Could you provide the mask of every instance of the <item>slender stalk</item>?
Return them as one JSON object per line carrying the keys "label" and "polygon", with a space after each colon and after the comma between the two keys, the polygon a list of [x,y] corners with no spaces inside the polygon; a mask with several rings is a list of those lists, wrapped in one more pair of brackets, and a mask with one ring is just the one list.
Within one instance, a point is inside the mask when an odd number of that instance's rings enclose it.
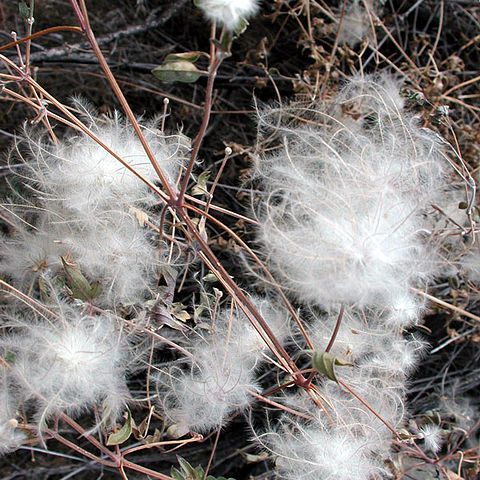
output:
{"label": "slender stalk", "polygon": [[341,305],[341,306],[337,319],[335,327],[329,342],[325,350],[327,354],[331,349],[334,343],[338,333],[340,327],[344,312],[344,305]]}
{"label": "slender stalk", "polygon": [[146,476],[162,480],[174,480],[173,478],[167,475],[163,474],[142,466],[136,464],[127,460],[123,459],[121,464],[123,468],[124,467],[146,475]]}
{"label": "slender stalk", "polygon": [[372,407],[355,392],[344,382],[340,379],[337,379],[339,384],[341,385],[351,394],[358,400],[376,417],[388,428],[397,439],[401,439],[399,435],[392,426],[379,415]]}
{"label": "slender stalk", "polygon": [[[249,318],[253,316],[274,346],[278,353],[277,357],[288,369],[300,386],[306,379],[300,374],[298,369],[286,351],[275,336],[268,325],[253,304],[233,280],[220,262],[216,257],[197,229],[192,221],[189,217],[183,210],[179,210],[178,213],[180,218],[187,226],[199,243],[204,254],[212,263],[215,268],[221,275],[221,279],[231,290],[240,301],[240,307]],[[253,321],[252,324],[260,334],[259,328]]]}
{"label": "slender stalk", "polygon": [[227,161],[232,152],[231,148],[228,146],[225,150],[225,154],[220,167],[214,180],[210,190],[208,193],[208,197],[207,202],[205,208],[205,212],[208,213],[210,206],[211,202],[213,198],[216,187],[219,181],[225,167]]}
{"label": "slender stalk", "polygon": [[54,27],[47,28],[40,31],[17,40],[4,45],[0,46],[0,51],[6,50],[10,48],[14,47],[22,43],[27,42],[50,33],[54,33],[62,31],[68,31],[80,33],[84,32],[80,27],[76,26],[56,26]]}
{"label": "slender stalk", "polygon": [[221,427],[219,427],[215,436],[214,444],[204,473],[203,480],[206,480],[209,471],[217,448],[218,447],[218,443],[221,431]]}
{"label": "slender stalk", "polygon": [[214,82],[218,69],[224,58],[225,54],[217,51],[214,41],[215,39],[215,23],[212,26],[212,32],[210,54],[210,61],[206,91],[206,95],[203,119],[193,148],[191,157],[184,176],[177,200],[177,205],[179,206],[183,205],[183,202],[190,177],[202,142],[208,126],[211,114],[213,91]]}
{"label": "slender stalk", "polygon": [[150,449],[162,446],[173,445],[181,446],[190,443],[200,442],[198,437],[194,437],[186,440],[175,440],[156,442],[146,444],[137,446],[138,447],[133,447],[123,451],[122,454],[124,457],[129,454],[147,449]]}
{"label": "slender stalk", "polygon": [[185,204],[184,207],[206,217],[209,220],[213,222],[220,227],[232,237],[251,257],[264,273],[282,299],[292,317],[295,321],[308,345],[311,350],[315,349],[297,313],[276,281],[266,266],[249,246],[232,230],[222,222],[211,215],[206,211],[200,209],[192,205]]}
{"label": "slender stalk", "polygon": [[132,110],[110,69],[97,42],[94,34],[90,26],[86,6],[84,0],[71,0],[72,5],[86,35],[99,61],[101,67],[104,72],[113,91],[120,102],[138,137],[152,165],[156,172],[163,187],[166,191],[168,196],[171,201],[176,198],[173,190],[166,178],[144,136]]}
{"label": "slender stalk", "polygon": [[307,420],[311,420],[313,418],[301,412],[297,411],[279,403],[269,399],[263,395],[259,394],[255,392],[252,391],[248,393],[257,399],[266,403],[269,405],[273,406],[291,414],[305,419]]}
{"label": "slender stalk", "polygon": [[101,458],[89,452],[81,447],[70,441],[66,439],[61,435],[53,431],[48,429],[44,429],[43,431],[52,438],[66,446],[72,450],[78,453],[87,458],[105,466],[114,468],[118,468],[119,464],[118,461],[109,461]]}
{"label": "slender stalk", "polygon": [[96,438],[89,434],[76,422],[72,418],[65,414],[61,412],[60,417],[83,437],[85,438],[93,445],[103,453],[114,461],[117,461],[117,456],[105,446],[99,442]]}
{"label": "slender stalk", "polygon": [[445,308],[456,312],[463,316],[465,316],[480,323],[480,317],[465,310],[435,297],[414,287],[410,287],[412,291],[441,306]]}

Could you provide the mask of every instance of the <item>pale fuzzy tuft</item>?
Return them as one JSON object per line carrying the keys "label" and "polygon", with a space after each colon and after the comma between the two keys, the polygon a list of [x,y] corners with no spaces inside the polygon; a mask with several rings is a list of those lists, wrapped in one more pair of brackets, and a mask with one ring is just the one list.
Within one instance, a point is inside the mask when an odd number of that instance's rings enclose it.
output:
{"label": "pale fuzzy tuft", "polygon": [[18,424],[16,417],[15,407],[18,402],[11,390],[11,386],[8,377],[8,373],[4,367],[0,367],[0,452],[0,456],[11,452],[17,449],[26,439],[24,433],[17,428]]}
{"label": "pale fuzzy tuft", "polygon": [[394,298],[390,305],[390,310],[388,316],[388,322],[394,326],[403,327],[407,327],[412,325],[417,322],[422,316],[424,309],[424,303],[410,292],[405,291]]}
{"label": "pale fuzzy tuft", "polygon": [[[296,417],[290,414],[284,414],[279,420],[269,421],[267,431],[255,435],[260,444],[275,455],[280,478],[288,480],[315,480],[319,479],[344,480],[368,479],[383,472],[383,460],[389,456],[392,437],[391,431],[367,408],[348,392],[333,381],[326,381],[316,388],[326,411],[312,410],[311,399],[304,393],[289,395],[274,399],[296,411],[307,414],[311,420]],[[404,385],[400,375],[394,372],[390,375],[375,371],[349,367],[337,367],[337,375],[345,381],[372,409],[395,429],[402,427],[404,413]]]}
{"label": "pale fuzzy tuft", "polygon": [[56,312],[58,318],[48,322],[34,319],[29,315],[13,317],[10,322],[15,328],[15,333],[7,335],[0,340],[0,347],[3,358],[9,352],[13,359],[9,375],[11,382],[17,386],[22,401],[33,403],[36,407],[40,428],[50,416],[63,412],[74,416],[96,406],[103,410],[102,422],[115,421],[121,413],[129,396],[125,379],[129,356],[128,344],[123,333],[112,316],[104,315],[95,317],[78,312],[64,303]]}
{"label": "pale fuzzy tuft", "polygon": [[[385,331],[384,325],[380,325],[379,316],[373,312],[368,312],[368,316],[363,312],[358,312],[351,308],[345,308],[343,314],[341,324],[330,352],[334,355],[351,361],[355,360],[371,352],[375,344],[383,342],[382,338],[390,334]],[[329,343],[337,321],[339,313],[338,309],[334,308],[322,315],[314,314],[311,322],[307,327],[307,333],[316,351],[324,351]]]}
{"label": "pale fuzzy tuft", "polygon": [[420,438],[422,438],[424,442],[424,446],[427,451],[431,451],[433,453],[437,453],[441,448],[443,442],[442,433],[442,429],[438,425],[430,423],[420,426]]}
{"label": "pale fuzzy tuft", "polygon": [[159,256],[158,248],[145,227],[141,226],[135,214],[115,209],[105,212],[102,218],[95,218],[92,224],[79,218],[75,221],[67,216],[68,222],[61,211],[56,215],[53,210],[43,213],[38,220],[34,230],[26,227],[23,223],[17,221],[17,227],[12,236],[3,235],[0,239],[2,254],[0,261],[0,270],[12,280],[17,287],[27,290],[33,289],[41,276],[52,279],[63,272],[62,257],[66,258],[91,282],[99,281],[102,286],[102,293],[94,302],[110,309],[119,303],[141,302],[149,289],[154,288],[158,266],[166,261]]}
{"label": "pale fuzzy tuft", "polygon": [[[103,307],[114,308],[120,303],[137,303],[144,300],[149,290],[155,288],[158,268],[167,261],[159,256],[158,240],[144,223],[147,218],[155,223],[156,212],[151,208],[159,200],[148,187],[117,160],[89,137],[83,134],[68,137],[56,146],[49,146],[27,135],[30,158],[25,160],[25,168],[13,178],[26,183],[34,194],[32,204],[6,207],[9,218],[16,227],[10,237],[3,236],[0,241],[3,247],[0,269],[12,279],[19,288],[31,290],[40,274],[50,278],[62,273],[62,257],[66,257],[92,282],[100,282],[104,292],[94,301]],[[77,105],[88,118],[91,130],[147,180],[154,183],[157,175],[133,129],[116,112],[113,119],[95,119],[89,108],[77,101]],[[182,135],[168,137],[158,131],[156,122],[150,122],[143,129],[145,136],[160,167],[173,188],[187,149]]]}
{"label": "pale fuzzy tuft", "polygon": [[[379,419],[377,415],[396,430],[403,426],[405,419],[405,380],[418,363],[420,356],[425,352],[426,344],[420,339],[413,336],[403,337],[401,325],[397,325],[390,319],[391,309],[366,308],[360,309],[346,307],[330,353],[346,360],[352,365],[335,367],[337,377],[346,383],[376,414],[366,407],[356,398],[337,383],[326,379],[317,388],[318,395],[327,410],[328,415],[312,413],[312,407],[305,395],[291,395],[274,399],[297,411],[315,417],[315,424],[308,424],[289,415],[284,415],[281,429],[273,428],[259,436],[260,442],[279,457],[277,461],[280,477],[288,480],[325,478],[353,480],[357,478],[369,478],[381,469],[382,461],[390,455],[392,433]],[[323,315],[315,314],[308,328],[308,334],[316,351],[324,351],[334,331],[339,313],[337,307]],[[345,443],[349,444],[343,450],[349,459],[339,459],[328,449],[332,446]],[[335,467],[340,462],[355,466],[345,471]],[[312,439],[324,437],[328,447]],[[325,462],[329,457],[333,463]],[[349,446],[356,447],[348,451]]]}
{"label": "pale fuzzy tuft", "polygon": [[[410,285],[425,283],[437,269],[434,245],[425,228],[424,211],[436,198],[444,183],[445,161],[438,137],[419,127],[416,120],[402,111],[402,104],[395,81],[385,75],[376,80],[354,77],[331,103],[309,113],[314,118],[323,118],[324,124],[321,128],[278,126],[278,114],[289,119],[289,111],[268,110],[260,114],[260,124],[272,127],[283,137],[283,148],[277,153],[258,160],[257,173],[263,184],[265,195],[259,220],[259,237],[270,263],[287,288],[291,289],[300,299],[327,307],[339,303],[390,308],[398,313],[392,317],[399,324],[411,324],[418,309],[408,297]],[[339,102],[361,115],[356,124],[332,116]]]}
{"label": "pale fuzzy tuft", "polygon": [[202,10],[204,14],[210,21],[215,22],[231,31],[236,30],[244,20],[246,20],[256,14],[259,8],[258,0],[198,0],[198,5]]}
{"label": "pale fuzzy tuft", "polygon": [[362,41],[368,32],[371,26],[368,14],[364,7],[359,0],[355,0],[348,3],[345,10],[338,39],[339,43],[343,43],[353,47],[361,41]]}
{"label": "pale fuzzy tuft", "polygon": [[0,270],[5,275],[18,287],[27,291],[32,289],[34,282],[43,274],[51,275],[61,268],[61,257],[67,254],[68,250],[58,242],[59,238],[55,228],[51,228],[42,217],[36,230],[27,228],[22,223],[18,222],[15,232],[9,236],[3,234],[0,238],[1,255],[0,260]]}
{"label": "pale fuzzy tuft", "polygon": [[[259,392],[259,386],[255,378],[255,372],[260,362],[264,360],[262,355],[267,349],[252,326],[241,312],[237,310],[224,309],[216,314],[212,331],[208,334],[195,336],[187,340],[185,346],[192,355],[178,361],[179,365],[171,367],[161,372],[156,378],[160,406],[169,423],[177,425],[180,429],[204,433],[224,425],[230,415],[236,411],[246,410],[254,399],[251,394]],[[276,315],[272,305],[266,300],[255,299],[255,303],[266,319],[270,327],[281,340],[287,333],[281,313]]]}
{"label": "pale fuzzy tuft", "polygon": [[413,337],[406,339],[398,336],[398,333],[390,331],[390,336],[383,337],[383,342],[379,342],[374,348],[369,357],[358,365],[363,368],[374,368],[376,371],[372,373],[372,377],[378,377],[383,371],[383,374],[394,376],[403,376],[403,378],[412,373],[418,364],[420,359],[424,354],[428,345],[420,339]]}
{"label": "pale fuzzy tuft", "polygon": [[161,406],[169,423],[177,425],[181,428],[199,433],[205,433],[222,426],[233,412],[242,410],[248,407],[253,399],[251,392],[257,393],[259,389],[254,377],[250,362],[242,362],[241,352],[220,347],[204,346],[201,350],[194,353],[195,359],[189,366],[189,370],[171,368],[168,373],[168,377],[164,375],[159,379],[165,388],[167,377],[171,380],[166,391],[160,390],[160,397]]}
{"label": "pale fuzzy tuft", "polygon": [[142,301],[148,288],[153,289],[158,273],[158,266],[166,261],[159,258],[158,247],[147,236],[147,230],[139,225],[137,218],[133,215],[125,213],[114,214],[110,211],[110,218],[101,224],[98,229],[80,231],[73,229],[63,233],[61,240],[62,247],[68,250],[70,256],[80,267],[81,271],[94,281],[98,280],[102,283],[103,289],[100,301],[108,306],[114,305],[118,302],[126,303]]}
{"label": "pale fuzzy tuft", "polygon": [[[390,310],[384,313],[368,309],[359,310],[346,307],[343,313],[342,320],[331,349],[332,354],[351,361],[364,361],[367,357],[371,362],[375,358],[378,364],[385,362],[386,368],[390,365],[392,369],[398,369],[399,373],[408,374],[415,366],[420,355],[425,351],[426,345],[421,339],[411,336],[407,339],[403,338],[401,333],[404,322],[392,322]],[[307,327],[307,332],[316,351],[324,351],[330,340],[338,318],[338,310],[334,308],[324,315],[314,315],[311,322]]]}
{"label": "pale fuzzy tuft", "polygon": [[480,282],[480,252],[477,246],[473,244],[473,247],[468,249],[468,250],[457,262],[459,267],[462,271],[466,273],[468,280],[478,285]]}
{"label": "pale fuzzy tuft", "polygon": [[290,416],[283,415],[279,422],[280,426],[273,431],[261,435],[258,439],[269,451],[276,455],[276,464],[281,478],[287,480],[367,480],[374,474],[382,472],[381,462],[372,454],[376,446],[362,438],[356,438],[355,433],[347,428],[331,431],[325,427],[322,419],[316,418],[311,422],[295,419]]}
{"label": "pale fuzzy tuft", "polygon": [[[435,256],[436,238],[428,229],[426,212],[446,188],[447,163],[441,142],[435,134],[421,128],[417,119],[405,112],[397,81],[389,76],[363,78],[357,75],[347,83],[341,93],[325,104],[296,110],[286,108],[268,109],[260,113],[260,126],[266,128],[268,135],[277,135],[283,145],[275,152],[257,160],[257,176],[263,184],[265,195],[259,217],[259,237],[268,261],[277,277],[303,303],[310,302],[312,311],[327,310],[323,316],[316,315],[307,329],[315,350],[324,351],[336,327],[340,303],[345,309],[331,353],[347,360],[352,366],[336,367],[336,373],[367,405],[333,381],[326,380],[316,387],[328,414],[310,413],[302,397],[297,408],[294,395],[288,399],[288,405],[315,418],[311,423],[284,414],[278,427],[260,435],[260,441],[276,455],[280,477],[289,480],[347,480],[368,479],[382,474],[383,460],[389,456],[393,433],[373,412],[395,430],[402,427],[405,415],[405,382],[425,350],[425,344],[420,338],[403,336],[404,329],[418,322],[424,305],[413,294],[411,286],[426,284],[436,274],[440,260]],[[292,126],[292,116],[306,120]],[[353,118],[345,119],[345,112],[351,113]]]}
{"label": "pale fuzzy tuft", "polygon": [[[145,184],[95,141],[83,132],[66,138],[54,146],[48,146],[40,140],[28,136],[32,160],[27,163],[32,181],[37,184],[47,207],[50,200],[57,204],[76,218],[84,216],[90,218],[101,214],[107,208],[131,205],[135,203],[152,203],[153,194]],[[96,136],[145,179],[151,182],[156,182],[158,177],[145,151],[132,126],[115,111],[113,118],[94,118],[95,113],[77,99],[76,105],[90,117],[89,127]],[[182,136],[166,136],[158,130],[158,122],[154,121],[146,124],[141,130],[167,180],[173,185],[179,173],[186,150]]]}

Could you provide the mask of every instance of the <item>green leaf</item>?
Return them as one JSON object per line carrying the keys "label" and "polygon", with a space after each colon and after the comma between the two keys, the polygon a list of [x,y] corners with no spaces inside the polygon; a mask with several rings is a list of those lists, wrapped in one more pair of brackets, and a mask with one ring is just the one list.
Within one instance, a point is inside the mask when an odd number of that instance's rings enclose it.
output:
{"label": "green leaf", "polygon": [[208,283],[213,283],[218,282],[218,278],[211,272],[210,272],[202,278],[202,280]]}
{"label": "green leaf", "polygon": [[415,437],[414,435],[413,435],[404,428],[402,428],[397,432],[400,438],[404,440],[409,440]]}
{"label": "green leaf", "polygon": [[181,472],[176,468],[175,467],[171,467],[170,476],[175,480],[185,480],[185,478]]}
{"label": "green leaf", "polygon": [[314,352],[312,362],[314,368],[328,378],[338,383],[334,368],[335,365],[342,366],[352,365],[351,364],[342,359],[340,359],[329,353],[325,352]]}
{"label": "green leaf", "polygon": [[153,69],[152,73],[160,80],[166,82],[173,82],[192,83],[198,80],[203,75],[207,75],[207,73],[200,70],[192,63],[190,61],[182,60],[167,62]]}
{"label": "green leaf", "polygon": [[89,302],[101,295],[103,289],[100,282],[96,281],[91,284],[89,282],[77,267],[66,261],[64,257],[61,258],[68,286],[70,289],[74,298]]}
{"label": "green leaf", "polygon": [[38,278],[38,283],[41,299],[46,303],[51,303],[52,299],[51,295],[48,292],[47,284],[46,284],[45,280],[41,277]]}
{"label": "green leaf", "polygon": [[9,364],[11,366],[14,364],[16,356],[15,353],[8,351],[7,352],[4,358],[5,362]]}
{"label": "green leaf", "polygon": [[26,3],[26,2],[21,1],[18,6],[19,8],[19,12],[22,17],[22,18],[27,19],[30,17],[30,9]]}
{"label": "green leaf", "polygon": [[234,32],[236,37],[237,37],[244,33],[246,30],[249,24],[249,22],[245,19],[241,19],[240,23],[239,24],[236,28]]}
{"label": "green leaf", "polygon": [[210,475],[208,475],[206,480],[236,480],[230,477],[227,479],[228,478],[221,476],[223,477],[214,477]]}
{"label": "green leaf", "polygon": [[143,439],[142,443],[146,444],[146,445],[159,442],[161,438],[162,435],[160,431],[156,428],[153,435],[148,435]]}
{"label": "green leaf", "polygon": [[[197,324],[201,316],[205,309],[208,309],[210,306],[209,296],[202,292],[200,294],[200,304],[195,308],[193,318],[194,323]],[[205,277],[209,277],[210,280],[209,274],[214,276],[212,277],[215,277],[215,281],[217,281],[216,277],[212,274],[213,273],[210,273],[203,277],[203,281],[208,281]]]}
{"label": "green leaf", "polygon": [[[188,461],[179,456],[177,456],[177,460],[180,466],[185,473],[185,474],[190,475],[195,475],[195,473],[194,468],[190,465]],[[196,477],[190,477],[193,479]]]}
{"label": "green leaf", "polygon": [[131,414],[129,410],[127,410],[127,416],[126,421],[123,427],[117,432],[110,435],[107,441],[107,446],[118,445],[124,443],[130,436],[132,432],[132,421]]}
{"label": "green leaf", "polygon": [[203,172],[199,175],[197,180],[197,184],[193,187],[191,192],[193,196],[204,195],[208,195],[207,184],[207,182],[210,176],[210,172],[208,171],[204,171],[206,172]]}
{"label": "green leaf", "polygon": [[66,261],[64,257],[61,257],[63,268],[65,272],[68,285],[72,292],[73,297],[82,300],[87,301],[91,299],[89,295],[91,289],[90,284],[83,274],[74,266]]}
{"label": "green leaf", "polygon": [[168,427],[166,434],[167,432],[167,438],[170,439],[176,440],[188,434],[189,432],[189,428],[181,424],[173,424]]}
{"label": "green leaf", "polygon": [[103,287],[99,281],[96,281],[92,283],[90,287],[90,297],[91,299],[95,299],[99,297],[103,291]]}
{"label": "green leaf", "polygon": [[216,54],[218,55],[221,54],[224,58],[230,56],[231,54],[231,50],[232,40],[233,42],[232,34],[229,32],[225,32],[221,42],[215,41],[216,45],[218,46],[220,51]]}
{"label": "green leaf", "polygon": [[265,461],[269,459],[270,458],[270,454],[266,452],[263,452],[259,454],[252,454],[244,452],[240,452],[240,453],[247,463],[256,463]]}
{"label": "green leaf", "polygon": [[[177,458],[179,464],[183,471],[183,473],[176,468],[172,467],[170,472],[171,476],[174,480],[203,480],[205,473],[204,469],[200,466],[198,466],[194,469],[186,460],[179,456]],[[218,477],[218,478],[211,475],[206,476],[206,480],[236,480],[232,478]]]}
{"label": "green leaf", "polygon": [[171,314],[176,319],[181,322],[184,323],[191,318],[191,316],[185,309],[185,305],[184,305],[180,302],[176,302],[172,304],[172,309]]}
{"label": "green leaf", "polygon": [[282,381],[281,385],[285,385],[290,384],[288,388],[294,387],[295,386],[294,379],[291,375],[288,374],[287,376],[286,374]]}
{"label": "green leaf", "polygon": [[192,63],[196,62],[201,56],[205,56],[209,57],[209,55],[204,52],[198,51],[192,51],[190,52],[178,53],[174,53],[170,54],[165,57],[164,63],[167,63],[181,61],[186,61]]}

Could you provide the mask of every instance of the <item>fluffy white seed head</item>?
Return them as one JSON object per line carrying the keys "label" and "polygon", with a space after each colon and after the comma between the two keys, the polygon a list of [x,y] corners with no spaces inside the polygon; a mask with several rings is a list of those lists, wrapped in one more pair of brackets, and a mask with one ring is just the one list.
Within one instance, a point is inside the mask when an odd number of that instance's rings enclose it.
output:
{"label": "fluffy white seed head", "polygon": [[[196,355],[193,363],[187,366],[189,370],[171,368],[167,376],[163,375],[157,379],[162,383],[160,397],[161,406],[169,422],[176,425],[183,429],[204,433],[223,425],[231,414],[236,411],[240,411],[248,407],[253,399],[249,392],[258,392],[259,388],[255,380],[253,371],[241,361],[240,352],[229,351],[228,355],[237,354],[225,359],[226,350],[222,348],[217,349],[205,347],[205,351]],[[167,378],[171,379],[170,384],[165,383]],[[169,389],[162,390],[167,384]]]}
{"label": "fluffy white seed head", "polygon": [[361,2],[357,0],[353,0],[347,4],[345,10],[338,39],[339,43],[344,43],[352,47],[353,47],[365,37],[371,27],[368,14]]}
{"label": "fluffy white seed head", "polygon": [[1,237],[2,255],[0,259],[0,269],[17,287],[28,290],[35,286],[39,276],[52,280],[58,275],[64,276],[62,257],[67,259],[91,282],[99,282],[102,287],[102,294],[94,302],[103,306],[111,308],[119,303],[142,302],[149,288],[154,288],[158,266],[166,261],[160,257],[153,235],[149,235],[148,229],[140,224],[135,214],[113,209],[104,213],[102,218],[96,217],[92,223],[81,219],[65,221],[61,211],[56,214],[52,210],[42,213],[34,229],[29,228],[19,221],[13,235]]}
{"label": "fluffy white seed head", "polygon": [[[232,310],[228,308],[216,313],[212,331],[186,339],[185,346],[192,355],[178,361],[178,365],[162,371],[157,377],[157,381],[160,405],[169,422],[178,426],[182,430],[190,430],[203,433],[223,425],[232,413],[246,409],[253,400],[251,393],[260,390],[255,377],[256,368],[264,358],[261,354],[267,351],[265,343],[260,339],[257,333],[237,307]],[[281,340],[287,333],[282,312],[276,313],[271,303],[267,300],[254,299],[258,309],[261,311],[270,327]]]}
{"label": "fluffy white seed head", "polygon": [[[56,146],[49,146],[40,139],[29,136],[27,131],[29,158],[23,158],[25,165],[14,178],[27,185],[33,192],[33,199],[29,203],[20,197],[16,206],[8,207],[9,217],[16,227],[10,236],[3,236],[0,241],[3,247],[0,268],[19,288],[32,289],[40,273],[50,278],[63,273],[61,257],[68,257],[91,282],[100,282],[104,292],[95,302],[110,309],[121,303],[136,303],[144,300],[149,288],[154,288],[158,267],[166,260],[160,258],[157,240],[144,221],[157,215],[151,208],[158,200],[148,186],[93,140],[83,133],[67,137]],[[116,112],[111,119],[94,118],[94,114],[81,102],[77,102],[77,107],[82,109],[94,134],[149,182],[155,183],[157,175],[133,129]],[[181,135],[168,137],[157,130],[157,122],[153,121],[141,128],[162,171],[173,188],[188,146]]]}
{"label": "fluffy white seed head", "polygon": [[76,415],[95,406],[101,407],[103,422],[115,420],[121,412],[129,396],[125,380],[129,360],[128,345],[122,331],[113,317],[106,315],[96,317],[80,313],[64,303],[57,311],[59,317],[53,321],[37,320],[28,315],[18,315],[10,320],[16,332],[3,337],[0,341],[0,347],[3,358],[11,357],[10,379],[21,394],[21,400],[35,405],[40,426],[51,416],[60,412]]}
{"label": "fluffy white seed head", "polygon": [[287,480],[366,480],[379,473],[383,470],[380,462],[373,453],[375,446],[363,438],[357,438],[354,433],[346,428],[333,431],[325,428],[323,421],[316,418],[310,423],[285,415],[278,422],[280,426],[276,430],[264,434],[259,437],[260,442],[270,451],[277,456],[276,463],[279,472],[280,478]]}
{"label": "fluffy white seed head", "polygon": [[209,20],[227,28],[228,30],[233,31],[240,25],[243,20],[246,20],[257,13],[259,6],[258,0],[198,0],[198,5],[202,10],[204,14]]}
{"label": "fluffy white seed head", "polygon": [[0,269],[2,273],[12,280],[15,285],[22,289],[29,290],[37,278],[43,274],[49,275],[58,270],[61,266],[61,256],[66,255],[69,251],[58,242],[60,238],[54,228],[51,228],[41,219],[37,230],[33,230],[18,222],[15,232],[11,236],[3,235],[0,238],[0,243],[2,254],[0,258]]}
{"label": "fluffy white seed head", "polygon": [[159,257],[158,247],[147,235],[149,230],[139,225],[137,218],[131,214],[110,212],[107,220],[97,229],[79,231],[75,228],[63,233],[61,242],[62,248],[67,249],[70,257],[92,281],[100,281],[103,287],[103,291],[99,301],[108,306],[118,303],[139,302],[145,298],[145,292],[150,288],[154,287],[159,265],[164,262]]}
{"label": "fluffy white seed head", "polygon": [[[30,176],[32,181],[37,184],[47,208],[50,201],[58,205],[75,217],[82,216],[94,217],[109,208],[128,205],[152,203],[153,194],[145,183],[88,135],[81,132],[65,138],[55,146],[46,145],[41,139],[28,138],[31,159],[27,164],[29,171],[26,176]],[[115,111],[113,118],[95,118],[95,114],[89,106],[77,100],[76,105],[88,116],[90,129],[101,141],[121,158],[142,177],[151,182],[158,181],[157,175],[145,151],[132,126]],[[157,121],[152,121],[143,126],[142,132],[167,180],[173,185],[178,175],[186,149],[182,135],[168,137],[159,131]]]}
{"label": "fluffy white seed head", "polygon": [[[406,298],[410,285],[426,281],[436,269],[434,249],[425,230],[424,211],[435,200],[444,182],[445,161],[437,138],[419,127],[414,119],[402,111],[402,102],[395,82],[388,77],[382,77],[378,80],[354,78],[347,85],[340,96],[327,105],[308,113],[310,118],[324,122],[320,128],[286,126],[290,114],[288,110],[268,110],[260,115],[260,124],[270,124],[282,138],[283,147],[276,153],[258,160],[257,173],[263,183],[265,197],[260,214],[259,238],[271,264],[285,285],[301,299],[328,307],[338,302],[401,309],[405,322],[410,323],[416,307],[397,306],[398,298]],[[356,123],[346,122],[335,111],[339,103],[361,115]],[[279,115],[283,115],[285,126],[278,125]]]}
{"label": "fluffy white seed head", "polygon": [[[341,323],[330,351],[333,355],[352,361],[357,361],[375,352],[389,350],[389,344],[393,338],[397,338],[398,333],[389,328],[390,322],[386,322],[384,316],[378,312],[370,309],[358,310],[351,308],[345,308],[342,316]],[[339,314],[338,308],[333,308],[325,314],[315,314],[307,327],[309,337],[317,351],[324,351],[330,340],[334,331]]]}
{"label": "fluffy white seed head", "polygon": [[439,451],[443,443],[442,430],[439,425],[434,424],[431,423],[420,426],[420,438],[422,438],[424,442],[424,446],[426,450],[435,453]]}

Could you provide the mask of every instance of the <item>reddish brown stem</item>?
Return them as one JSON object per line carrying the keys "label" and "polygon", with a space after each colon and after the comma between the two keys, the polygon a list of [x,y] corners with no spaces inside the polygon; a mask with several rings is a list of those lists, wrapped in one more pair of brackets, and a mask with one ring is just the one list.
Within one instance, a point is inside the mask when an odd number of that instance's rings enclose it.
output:
{"label": "reddish brown stem", "polygon": [[119,461],[115,457],[114,461],[109,461],[101,458],[89,452],[81,447],[70,441],[66,439],[61,435],[53,431],[48,429],[44,429],[43,432],[50,436],[50,437],[66,446],[72,450],[80,454],[86,458],[88,458],[108,467],[117,468],[119,467]]}
{"label": "reddish brown stem", "polygon": [[337,379],[339,384],[343,386],[346,390],[356,398],[376,417],[388,428],[397,439],[400,439],[399,435],[392,426],[381,417],[374,409],[344,382],[340,379]]}
{"label": "reddish brown stem", "polygon": [[118,458],[115,454],[102,444],[94,437],[86,432],[83,428],[69,416],[61,412],[60,417],[67,423],[83,437],[87,439],[90,443],[107,456],[111,458],[113,461],[118,462]]}
{"label": "reddish brown stem", "polygon": [[88,16],[84,0],[79,0],[80,4],[75,0],[71,0],[74,10],[95,53],[111,87],[122,106],[136,133],[150,161],[156,172],[163,187],[166,191],[169,198],[173,201],[176,197],[172,188],[167,180],[143,134],[139,125],[124,95],[110,69],[97,42],[89,23]]}
{"label": "reddish brown stem", "polygon": [[340,327],[344,312],[344,306],[342,305],[339,312],[334,330],[332,334],[329,342],[325,350],[327,354],[331,349],[334,343],[338,333]]}
{"label": "reddish brown stem", "polygon": [[[201,249],[206,256],[212,263],[215,268],[221,275],[222,279],[240,301],[240,307],[244,312],[248,319],[252,315],[263,331],[274,346],[278,353],[276,356],[282,364],[286,365],[298,385],[303,385],[307,380],[300,374],[298,369],[286,351],[275,336],[263,318],[252,303],[245,294],[232,279],[223,266],[216,257],[197,229],[192,221],[183,209],[178,210],[179,218],[184,222],[200,244]],[[252,325],[260,332],[254,321]]]}
{"label": "reddish brown stem", "polygon": [[143,474],[150,477],[162,480],[174,480],[173,478],[164,474],[155,471],[145,467],[139,465],[124,459],[122,459],[121,465],[126,468],[130,469]]}
{"label": "reddish brown stem", "polygon": [[270,272],[264,264],[250,247],[232,230],[222,222],[211,215],[206,211],[200,209],[192,205],[185,204],[184,207],[206,217],[209,220],[215,223],[226,232],[248,253],[261,269],[275,288],[298,326],[310,349],[315,349],[297,313],[292,306],[284,293]]}
{"label": "reddish brown stem", "polygon": [[220,435],[222,429],[219,427],[215,436],[214,444],[209,459],[208,463],[205,470],[204,475],[202,480],[206,480],[209,471],[217,448]]}
{"label": "reddish brown stem", "polygon": [[190,177],[202,142],[205,135],[206,130],[208,126],[211,114],[213,91],[214,81],[219,67],[223,59],[222,54],[214,58],[209,71],[208,82],[207,80],[206,96],[203,120],[193,148],[191,157],[184,176],[179,194],[176,202],[178,206],[182,206]]}
{"label": "reddish brown stem", "polygon": [[15,41],[2,46],[0,46],[0,51],[5,50],[25,42],[30,41],[34,39],[50,33],[53,33],[61,31],[68,31],[80,33],[84,32],[80,27],[74,26],[57,26],[53,27],[47,28],[35,33]]}

